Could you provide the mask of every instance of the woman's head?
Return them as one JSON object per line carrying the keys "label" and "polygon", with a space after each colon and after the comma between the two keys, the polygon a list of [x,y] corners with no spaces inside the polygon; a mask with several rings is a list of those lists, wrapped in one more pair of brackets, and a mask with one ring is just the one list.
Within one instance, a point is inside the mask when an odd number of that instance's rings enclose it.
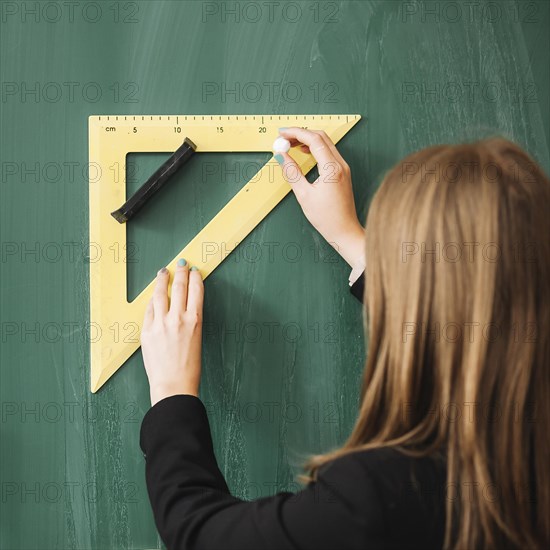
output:
{"label": "woman's head", "polygon": [[474,483],[481,491],[448,499],[447,546],[474,547],[514,543],[520,546],[550,542],[550,484],[548,431],[550,416],[550,343],[547,335],[550,319],[550,181],[531,158],[514,143],[496,138],[471,144],[433,146],[408,156],[387,174],[370,206],[366,229],[365,320],[368,339],[368,354],[363,381],[359,418],[347,443],[337,452],[391,445],[419,454],[442,452],[447,459],[448,483]]}

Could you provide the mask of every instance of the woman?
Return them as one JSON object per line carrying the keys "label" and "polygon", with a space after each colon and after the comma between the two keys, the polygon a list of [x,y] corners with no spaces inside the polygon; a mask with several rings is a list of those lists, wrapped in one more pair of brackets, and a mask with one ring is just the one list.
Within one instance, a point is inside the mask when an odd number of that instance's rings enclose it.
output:
{"label": "woman", "polygon": [[201,331],[203,284],[199,271],[179,262],[168,299],[169,272],[160,270],[142,330],[142,349],[153,405],[142,422],[140,445],[146,457],[146,478],[156,524],[168,548],[242,549],[477,548],[550,548],[550,340],[550,182],[527,154],[508,140],[492,139],[466,145],[432,147],[408,156],[388,173],[370,205],[365,231],[356,216],[349,168],[325,133],[288,127],[280,134],[316,157],[320,175],[315,185],[307,182],[287,153],[277,158],[307,218],[356,271],[366,270],[353,284],[351,292],[364,301],[368,348],[358,419],[343,448],[311,459],[306,467],[309,483],[297,494],[286,492],[249,502],[231,496],[216,463],[205,408],[198,397],[201,363]]}

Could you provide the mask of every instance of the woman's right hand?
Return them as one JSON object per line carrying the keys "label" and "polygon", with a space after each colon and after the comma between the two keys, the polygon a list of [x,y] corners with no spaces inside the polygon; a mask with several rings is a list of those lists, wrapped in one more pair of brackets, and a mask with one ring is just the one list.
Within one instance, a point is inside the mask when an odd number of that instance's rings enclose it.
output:
{"label": "woman's right hand", "polygon": [[309,183],[292,157],[285,153],[278,153],[275,157],[282,167],[284,177],[291,187],[307,219],[336,250],[352,268],[363,269],[365,265],[364,253],[365,243],[364,229],[357,216],[352,187],[350,169],[327,134],[323,131],[308,130],[296,127],[278,129],[280,135],[291,142],[291,146],[299,146],[303,152],[312,154],[317,162],[319,177],[314,183]]}

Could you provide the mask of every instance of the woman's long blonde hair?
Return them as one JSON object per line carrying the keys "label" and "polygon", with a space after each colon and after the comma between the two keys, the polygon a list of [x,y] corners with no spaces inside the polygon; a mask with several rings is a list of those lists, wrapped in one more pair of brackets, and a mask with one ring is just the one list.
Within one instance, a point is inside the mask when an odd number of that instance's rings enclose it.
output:
{"label": "woman's long blonde hair", "polygon": [[387,174],[370,206],[366,227],[366,274],[364,317],[368,351],[360,395],[360,410],[353,431],[342,448],[323,455],[315,455],[306,463],[307,479],[315,479],[319,466],[349,452],[390,446],[414,456],[444,455],[447,466],[447,487],[459,488],[454,498],[447,497],[445,548],[550,548],[550,179],[518,145],[498,137],[471,144],[434,146],[408,156]]}

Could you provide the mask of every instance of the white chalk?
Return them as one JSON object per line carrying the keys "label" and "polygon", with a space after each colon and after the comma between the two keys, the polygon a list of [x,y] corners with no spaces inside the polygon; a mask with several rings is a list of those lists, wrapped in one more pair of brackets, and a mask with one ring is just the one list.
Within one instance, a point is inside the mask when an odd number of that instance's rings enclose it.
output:
{"label": "white chalk", "polygon": [[287,153],[290,149],[290,143],[287,139],[280,137],[274,141],[273,147],[273,151],[277,153]]}

